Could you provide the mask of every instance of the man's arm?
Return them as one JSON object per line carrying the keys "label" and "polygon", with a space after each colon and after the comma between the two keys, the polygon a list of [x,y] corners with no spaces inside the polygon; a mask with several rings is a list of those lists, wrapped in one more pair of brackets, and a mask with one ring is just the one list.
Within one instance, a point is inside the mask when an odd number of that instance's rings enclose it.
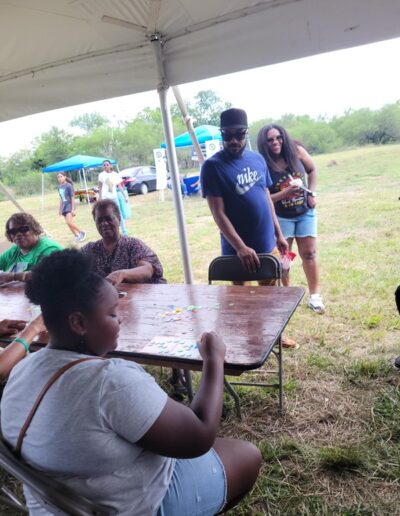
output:
{"label": "man's arm", "polygon": [[275,212],[274,203],[271,197],[270,193],[268,189],[266,189],[266,194],[269,205],[274,226],[277,246],[281,254],[284,255],[289,249],[288,243],[284,237],[282,232]]}
{"label": "man's arm", "polygon": [[100,181],[98,181],[99,196],[99,200],[103,199],[102,198],[102,182]]}
{"label": "man's arm", "polygon": [[245,269],[251,272],[255,272],[260,266],[260,262],[255,250],[247,246],[246,245],[236,231],[230,220],[226,215],[224,206],[224,202],[222,197],[207,196],[206,198],[211,212],[215,221],[221,232],[229,243],[236,251]]}

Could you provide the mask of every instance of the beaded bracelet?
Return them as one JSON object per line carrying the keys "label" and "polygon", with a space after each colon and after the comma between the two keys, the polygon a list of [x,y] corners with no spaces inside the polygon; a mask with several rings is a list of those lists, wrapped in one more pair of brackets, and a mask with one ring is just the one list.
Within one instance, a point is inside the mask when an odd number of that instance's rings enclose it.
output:
{"label": "beaded bracelet", "polygon": [[24,346],[27,355],[29,352],[29,346],[26,340],[20,337],[16,337],[14,340],[14,342],[18,342]]}

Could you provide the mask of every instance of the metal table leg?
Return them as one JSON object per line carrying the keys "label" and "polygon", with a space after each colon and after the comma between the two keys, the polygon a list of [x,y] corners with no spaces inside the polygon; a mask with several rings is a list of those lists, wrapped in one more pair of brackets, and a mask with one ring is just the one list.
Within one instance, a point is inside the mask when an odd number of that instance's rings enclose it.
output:
{"label": "metal table leg", "polygon": [[242,420],[242,416],[239,397],[235,391],[230,384],[228,380],[224,377],[224,383],[225,387],[230,395],[234,400],[235,405],[236,409],[236,413],[239,420]]}

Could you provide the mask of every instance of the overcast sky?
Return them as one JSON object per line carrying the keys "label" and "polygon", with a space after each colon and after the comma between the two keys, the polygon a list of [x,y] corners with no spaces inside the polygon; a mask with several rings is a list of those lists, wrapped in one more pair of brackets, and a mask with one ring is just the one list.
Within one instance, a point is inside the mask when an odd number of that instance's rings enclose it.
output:
{"label": "overcast sky", "polygon": [[[188,84],[181,86],[181,92],[184,98],[191,99],[199,90],[210,89],[214,91],[224,100],[247,111],[250,123],[267,116],[277,118],[286,113],[307,114],[313,117],[324,115],[330,117],[341,114],[348,108],[358,109],[364,107],[376,109],[386,104],[400,100],[400,75],[398,61],[400,53],[400,38],[397,39],[319,55]],[[7,156],[20,149],[29,147],[34,138],[56,126],[70,131],[69,122],[75,117],[85,113],[98,112],[110,119],[114,126],[120,120],[132,119],[139,111],[148,106],[152,108],[158,106],[158,94],[154,91],[61,109],[30,116],[7,122],[0,123],[0,156]],[[169,98],[173,100],[172,91]]]}

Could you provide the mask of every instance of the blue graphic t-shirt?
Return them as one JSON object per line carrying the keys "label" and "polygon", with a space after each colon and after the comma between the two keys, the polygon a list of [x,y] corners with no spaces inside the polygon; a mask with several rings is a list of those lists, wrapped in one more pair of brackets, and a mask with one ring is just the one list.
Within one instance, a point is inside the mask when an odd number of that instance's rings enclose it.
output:
{"label": "blue graphic t-shirt", "polygon": [[62,207],[61,211],[63,215],[64,214],[72,211],[72,201],[71,201],[74,195],[74,190],[71,184],[69,183],[64,183],[58,186],[58,188],[59,193],[62,203]]}
{"label": "blue graphic t-shirt", "polygon": [[[204,197],[223,197],[225,212],[235,229],[246,245],[252,248],[258,253],[271,252],[276,245],[275,232],[269,204],[266,195],[266,188],[270,187],[272,183],[265,161],[260,155],[246,149],[240,158],[232,158],[224,151],[220,151],[204,162],[201,172],[201,184]],[[221,234],[222,254],[236,254],[235,250],[226,240]]]}

